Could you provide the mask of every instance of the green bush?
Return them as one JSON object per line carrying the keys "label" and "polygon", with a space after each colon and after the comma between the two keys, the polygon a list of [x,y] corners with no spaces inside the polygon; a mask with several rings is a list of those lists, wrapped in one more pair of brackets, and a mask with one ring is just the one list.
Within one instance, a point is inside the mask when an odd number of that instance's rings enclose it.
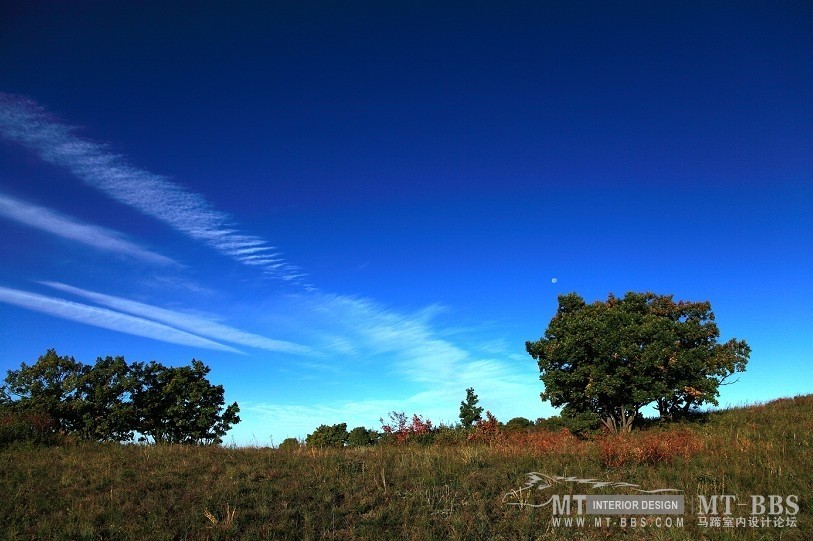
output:
{"label": "green bush", "polygon": [[442,424],[435,429],[434,436],[434,443],[438,445],[455,445],[465,443],[468,439],[469,433],[470,435],[472,430],[461,425],[453,426]]}
{"label": "green bush", "polygon": [[511,419],[505,424],[505,428],[509,430],[523,430],[534,427],[534,423],[528,419],[523,417],[516,417]]}
{"label": "green bush", "polygon": [[298,449],[302,446],[298,439],[290,437],[283,440],[279,445],[278,449],[284,451],[293,451]]}
{"label": "green bush", "polygon": [[346,428],[347,423],[341,423],[330,426],[326,425],[321,425],[312,433],[306,437],[306,444],[311,447],[323,448],[328,447],[342,448],[347,442],[349,435]]}
{"label": "green bush", "polygon": [[363,425],[352,429],[349,433],[347,440],[347,444],[350,446],[363,446],[372,445],[377,442],[379,435],[377,432],[371,429],[366,429]]}
{"label": "green bush", "polygon": [[571,414],[564,413],[559,416],[554,416],[547,419],[538,419],[535,426],[554,432],[558,432],[565,428],[577,436],[584,436],[599,429],[600,421],[599,416],[591,412],[579,413],[581,414],[569,413]]}

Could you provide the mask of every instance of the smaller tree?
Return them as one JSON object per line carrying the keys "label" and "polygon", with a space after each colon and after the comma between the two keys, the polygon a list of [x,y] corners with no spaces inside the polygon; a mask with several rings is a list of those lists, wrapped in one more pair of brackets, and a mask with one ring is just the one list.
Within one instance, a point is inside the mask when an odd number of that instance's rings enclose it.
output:
{"label": "smaller tree", "polygon": [[353,446],[365,446],[374,444],[378,438],[378,433],[370,428],[369,430],[362,426],[359,426],[352,429],[349,433],[347,441],[348,445]]}
{"label": "smaller tree", "polygon": [[75,433],[81,429],[81,382],[89,367],[68,356],[59,356],[54,349],[50,349],[32,365],[21,363],[20,369],[8,371],[1,393],[8,409],[19,413],[45,415],[52,419],[54,430],[66,433]]}
{"label": "smaller tree", "polygon": [[474,393],[474,388],[466,388],[466,398],[460,405],[459,416],[464,427],[471,427],[476,422],[482,420],[483,407],[477,406],[479,400],[478,396]]}
{"label": "smaller tree", "polygon": [[114,357],[107,356],[106,358],[99,357],[94,365],[85,370],[79,382],[79,393],[81,398],[78,408],[80,423],[79,433],[83,439],[93,441],[129,441],[133,439],[136,425],[135,411],[129,399],[135,384],[129,367],[122,356]]}
{"label": "smaller tree", "polygon": [[328,447],[341,448],[348,442],[347,423],[341,423],[330,426],[322,424],[312,433],[306,437],[306,444],[311,447],[324,448]]}
{"label": "smaller tree", "polygon": [[411,421],[404,412],[398,412],[394,411],[389,414],[390,424],[385,423],[383,418],[379,419],[382,426],[382,432],[388,437],[394,438],[396,443],[404,443],[407,441],[414,441],[418,443],[431,443],[434,429],[431,420],[425,419],[417,414],[413,414]]}
{"label": "smaller tree", "polygon": [[486,411],[486,419],[479,419],[474,425],[474,429],[468,436],[468,441],[493,442],[501,438],[501,430],[499,421],[490,411]]}

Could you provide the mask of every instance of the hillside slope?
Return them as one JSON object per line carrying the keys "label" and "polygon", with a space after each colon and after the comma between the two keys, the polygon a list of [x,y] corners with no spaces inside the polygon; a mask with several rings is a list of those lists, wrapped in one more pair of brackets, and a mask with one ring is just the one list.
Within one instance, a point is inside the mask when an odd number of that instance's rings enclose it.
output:
{"label": "hillside slope", "polygon": [[[498,434],[486,442],[441,446],[380,446],[358,449],[280,451],[275,449],[117,445],[80,445],[56,447],[9,447],[0,453],[0,538],[9,540],[52,539],[406,539],[773,539],[800,540],[813,538],[813,515],[810,501],[813,484],[813,394],[709,414],[705,421],[661,430],[652,429],[625,437],[579,440],[566,433]],[[555,523],[551,505],[536,507],[552,494],[640,494],[623,483],[636,484],[642,491],[670,487],[686,497],[681,526],[674,517],[650,517],[643,528],[639,517],[597,526],[592,515],[583,526]],[[710,502],[713,495],[734,495],[731,515],[722,514],[724,499],[718,499],[719,526],[708,515],[704,526],[698,514],[698,494]],[[604,488],[571,480],[540,491],[538,485],[524,489],[529,473],[614,483]],[[764,496],[765,514],[754,515],[752,505]],[[782,513],[770,506],[772,495],[781,499]]]}

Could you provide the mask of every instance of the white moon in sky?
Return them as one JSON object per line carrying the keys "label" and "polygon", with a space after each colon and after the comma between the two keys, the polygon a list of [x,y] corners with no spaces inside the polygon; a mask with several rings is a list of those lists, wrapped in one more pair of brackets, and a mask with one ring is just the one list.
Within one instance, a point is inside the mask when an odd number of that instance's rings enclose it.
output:
{"label": "white moon in sky", "polygon": [[558,278],[555,277],[551,279],[551,283],[557,283],[558,279]]}

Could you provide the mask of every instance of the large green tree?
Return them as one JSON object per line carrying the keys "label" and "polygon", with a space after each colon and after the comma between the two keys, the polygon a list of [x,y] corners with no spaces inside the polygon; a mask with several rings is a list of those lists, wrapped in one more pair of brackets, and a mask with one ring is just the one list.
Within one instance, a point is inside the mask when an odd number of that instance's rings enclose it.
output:
{"label": "large green tree", "polygon": [[526,350],[537,361],[545,388],[541,396],[555,407],[562,407],[565,415],[595,414],[610,431],[629,431],[642,406],[655,402],[663,418],[674,419],[705,403],[717,404],[718,388],[732,373],[744,371],[750,352],[745,341],[732,339],[724,343],[718,343],[719,331],[709,302],[674,302],[672,296],[629,292],[621,300],[610,294],[607,300],[588,304],[576,293],[559,296],[557,311],[540,341],[526,343]]}

